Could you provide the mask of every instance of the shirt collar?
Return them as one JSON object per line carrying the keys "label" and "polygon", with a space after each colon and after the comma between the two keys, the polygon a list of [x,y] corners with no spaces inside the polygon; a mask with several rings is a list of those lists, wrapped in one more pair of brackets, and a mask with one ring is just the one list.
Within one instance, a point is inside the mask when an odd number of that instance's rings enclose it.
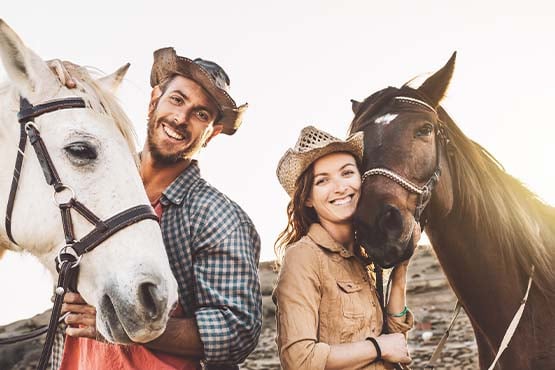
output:
{"label": "shirt collar", "polygon": [[198,162],[196,160],[192,160],[189,166],[166,188],[163,192],[162,204],[164,204],[164,200],[166,200],[177,205],[181,204],[187,192],[200,178],[200,170],[198,166]]}
{"label": "shirt collar", "polygon": [[310,227],[308,232],[308,236],[318,245],[323,248],[335,253],[339,253],[342,257],[347,258],[354,256],[354,254],[340,244],[336,242],[322,226],[318,223],[313,223]]}

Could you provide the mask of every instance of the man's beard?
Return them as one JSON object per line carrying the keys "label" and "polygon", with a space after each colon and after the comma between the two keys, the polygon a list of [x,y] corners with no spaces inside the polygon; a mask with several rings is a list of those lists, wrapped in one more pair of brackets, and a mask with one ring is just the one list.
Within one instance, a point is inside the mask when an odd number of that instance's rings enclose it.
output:
{"label": "man's beard", "polygon": [[[160,126],[162,121],[167,124],[175,130],[175,127],[169,124],[166,120],[157,118],[155,114],[151,114],[148,121],[147,140],[147,144],[151,155],[155,162],[161,165],[168,166],[174,165],[190,159],[198,152],[204,143],[205,139],[205,135],[199,136],[183,150],[167,154],[162,152],[162,151],[153,140],[155,133],[157,120],[159,120]],[[190,132],[182,132],[185,130],[178,130],[185,138],[185,140],[191,136]]]}

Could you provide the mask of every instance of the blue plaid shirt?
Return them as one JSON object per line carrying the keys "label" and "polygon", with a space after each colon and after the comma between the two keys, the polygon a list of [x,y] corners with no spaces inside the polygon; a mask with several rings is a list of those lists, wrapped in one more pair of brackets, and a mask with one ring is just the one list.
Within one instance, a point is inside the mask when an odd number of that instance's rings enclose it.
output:
{"label": "blue plaid shirt", "polygon": [[164,192],[160,200],[163,207],[161,222],[162,232],[171,268],[178,283],[179,300],[187,317],[195,317],[205,350],[206,369],[237,369],[233,365],[242,362],[256,346],[260,334],[262,319],[261,295],[258,274],[258,266],[260,250],[260,239],[251,220],[240,207],[201,178],[198,164],[194,161]]}

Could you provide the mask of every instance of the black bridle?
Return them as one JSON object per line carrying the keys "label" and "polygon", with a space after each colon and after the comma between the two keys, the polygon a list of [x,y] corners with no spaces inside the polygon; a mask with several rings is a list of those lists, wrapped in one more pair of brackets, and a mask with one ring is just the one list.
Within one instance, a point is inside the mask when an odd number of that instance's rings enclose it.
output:
{"label": "black bridle", "polygon": [[[0,339],[0,345],[13,343],[37,337],[47,332],[46,339],[37,369],[44,370],[48,363],[58,323],[64,296],[68,290],[76,291],[78,271],[82,256],[122,229],[133,224],[146,219],[158,220],[150,205],[139,205],[123,211],[105,220],[100,219],[89,209],[75,198],[75,194],[71,188],[62,182],[54,165],[34,120],[38,116],[59,110],[77,108],[87,108],[86,102],[81,98],[75,97],[54,100],[41,104],[33,105],[26,99],[20,96],[20,110],[18,114],[18,120],[20,124],[20,138],[11,187],[6,210],[5,225],[6,232],[11,242],[17,245],[11,232],[12,214],[16,196],[24,154],[28,138],[35,151],[47,183],[54,187],[54,199],[60,209],[65,239],[65,246],[61,248],[55,260],[57,270],[59,275],[57,285],[55,289],[55,297],[52,313],[48,327],[41,327],[29,333],[13,337]],[[93,230],[79,240],[75,238],[71,213],[72,208],[95,226]]]}

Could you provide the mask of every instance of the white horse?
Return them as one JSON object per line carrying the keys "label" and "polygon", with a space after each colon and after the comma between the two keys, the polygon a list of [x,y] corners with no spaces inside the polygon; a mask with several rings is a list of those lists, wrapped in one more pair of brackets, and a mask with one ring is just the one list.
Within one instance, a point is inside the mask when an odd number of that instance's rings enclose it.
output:
{"label": "white horse", "polygon": [[[60,212],[53,199],[53,188],[47,184],[33,148],[27,144],[12,216],[12,235],[17,245],[9,240],[3,220],[6,210],[18,145],[20,125],[17,119],[20,95],[33,104],[68,97],[82,97],[88,106],[84,109],[67,109],[40,115],[35,121],[62,182],[73,189],[77,199],[103,220],[131,207],[149,203],[138,172],[132,126],[110,92],[118,86],[128,66],[123,67],[112,75],[94,81],[85,70],[75,71],[78,88],[69,90],[58,81],[45,62],[25,46],[13,30],[0,19],[0,54],[9,78],[8,82],[0,86],[0,216],[0,257],[4,250],[25,251],[35,256],[55,276],[55,258],[65,243]],[[145,343],[158,337],[165,329],[169,313],[177,300],[177,284],[170,269],[159,226],[154,220],[143,220],[118,232],[82,258],[77,289],[87,302],[97,308],[97,329],[109,341],[121,343]],[[88,233],[93,226],[72,210],[75,234],[78,238]]]}

